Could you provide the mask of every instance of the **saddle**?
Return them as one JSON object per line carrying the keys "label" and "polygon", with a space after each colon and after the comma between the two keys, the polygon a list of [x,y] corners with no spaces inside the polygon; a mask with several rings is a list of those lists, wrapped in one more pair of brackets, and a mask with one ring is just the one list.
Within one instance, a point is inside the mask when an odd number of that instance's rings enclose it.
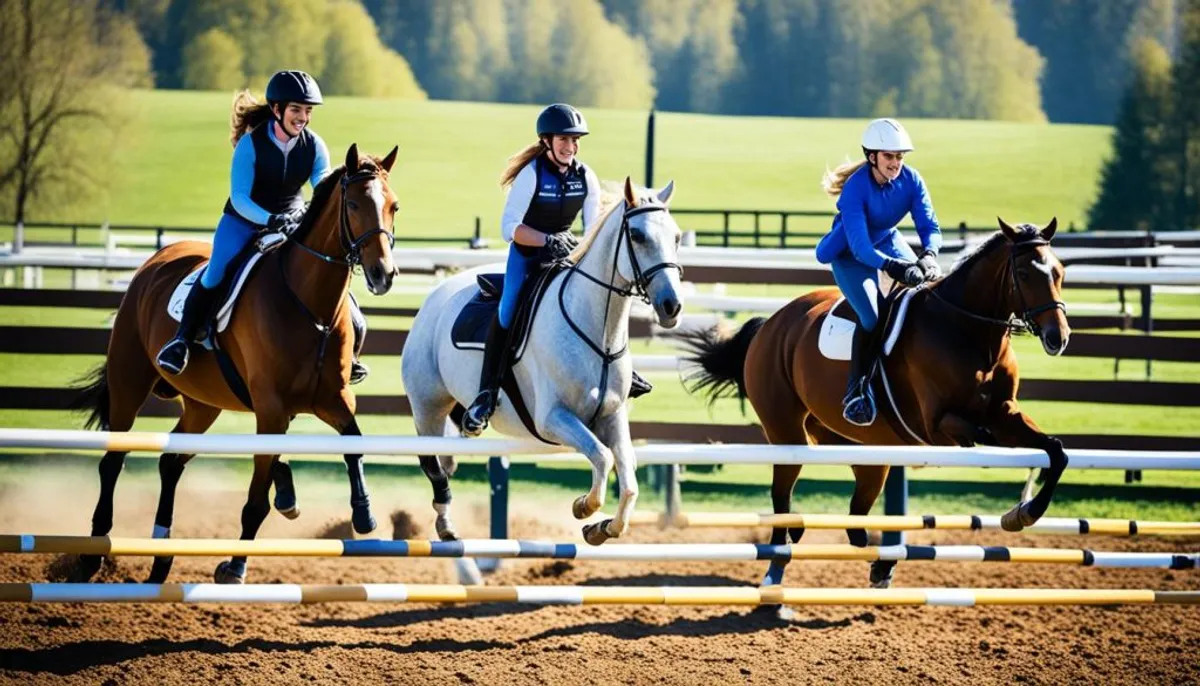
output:
{"label": "saddle", "polygon": [[[868,346],[868,350],[879,351],[882,342],[881,357],[888,357],[894,348],[905,323],[910,301],[920,288],[895,287],[888,294],[880,293],[878,300],[878,320],[881,324],[874,329]],[[851,349],[853,332],[858,323],[858,318],[849,302],[843,297],[836,302],[822,323],[818,339],[818,349],[826,359],[848,361],[851,357]]]}
{"label": "saddle", "polygon": [[[450,334],[453,346],[462,350],[483,350],[491,322],[498,313],[499,304],[502,296],[504,275],[500,273],[484,273],[477,276],[478,290],[458,314],[451,328]],[[519,299],[520,303],[509,334],[511,354],[510,365],[518,362],[523,355],[534,318],[550,282],[565,267],[555,264],[535,273],[525,280]]]}
{"label": "saddle", "polygon": [[[227,267],[225,277],[217,287],[215,302],[220,303],[214,309],[209,319],[200,327],[196,342],[210,350],[214,349],[216,334],[225,330],[229,324],[238,299],[246,283],[262,260],[263,254],[258,251],[252,241],[233,258]],[[181,321],[185,302],[193,286],[198,282],[208,265],[207,260],[198,268],[189,274],[177,285],[168,303],[168,313],[175,321]]]}

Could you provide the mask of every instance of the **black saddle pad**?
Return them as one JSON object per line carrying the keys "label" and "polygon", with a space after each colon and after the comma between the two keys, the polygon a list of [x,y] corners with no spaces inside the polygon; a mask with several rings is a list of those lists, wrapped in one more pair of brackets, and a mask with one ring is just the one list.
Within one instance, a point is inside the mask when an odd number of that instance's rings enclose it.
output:
{"label": "black saddle pad", "polygon": [[[452,345],[459,349],[483,350],[491,322],[497,314],[502,293],[504,275],[497,272],[477,275],[477,291],[460,312],[451,328]],[[523,351],[523,344],[541,300],[549,283],[562,267],[552,266],[528,277],[523,287],[518,310],[514,320],[510,343],[515,353],[510,359],[513,365],[519,360]]]}

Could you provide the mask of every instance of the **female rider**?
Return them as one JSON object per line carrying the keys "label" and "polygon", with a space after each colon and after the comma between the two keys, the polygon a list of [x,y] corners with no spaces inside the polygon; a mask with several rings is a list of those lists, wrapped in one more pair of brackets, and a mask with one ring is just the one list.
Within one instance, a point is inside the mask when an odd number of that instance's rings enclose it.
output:
{"label": "female rider", "polygon": [[[876,119],[869,124],[862,136],[863,161],[845,163],[825,176],[823,185],[828,195],[837,198],[838,213],[834,218],[831,231],[823,237],[816,249],[817,260],[831,265],[836,283],[857,314],[858,323],[853,336],[849,382],[843,405],[843,416],[848,422],[860,426],[872,425],[876,416],[875,401],[868,382],[873,362],[864,348],[877,322],[878,271],[883,271],[896,282],[911,286],[941,277],[941,271],[936,260],[943,239],[926,184],[916,170],[904,164],[905,155],[913,150],[911,139],[901,124],[893,119]],[[922,247],[920,257],[915,254],[896,227],[900,220],[911,213]]]}
{"label": "female rider", "polygon": [[[552,104],[541,112],[536,123],[537,141],[512,157],[501,177],[501,186],[508,189],[501,227],[503,238],[511,243],[508,254],[503,289],[498,314],[490,326],[485,347],[479,394],[463,416],[462,435],[477,436],[485,429],[496,408],[501,380],[507,371],[508,335],[520,303],[521,288],[529,274],[539,265],[566,259],[578,242],[569,231],[582,210],[584,227],[589,229],[599,216],[601,188],[597,175],[577,158],[579,139],[589,133],[587,123],[579,111],[567,104]],[[635,376],[634,387],[643,393],[648,391],[648,384]]]}
{"label": "female rider", "polygon": [[[161,370],[176,376],[188,366],[189,346],[200,327],[206,324],[217,304],[217,289],[226,276],[228,264],[256,237],[260,251],[267,252],[278,247],[298,228],[306,207],[300,190],[307,180],[314,189],[330,171],[329,153],[323,140],[309,128],[313,107],[324,102],[319,88],[313,77],[301,71],[279,71],[268,81],[265,104],[259,104],[247,90],[236,94],[233,107],[231,141],[235,145],[231,174],[231,192],[216,230],[210,262],[187,296],[177,333],[161,350],[156,359]],[[352,362],[351,384],[364,379],[369,370],[356,359]],[[365,320],[351,297],[351,310],[357,331],[365,332]]]}

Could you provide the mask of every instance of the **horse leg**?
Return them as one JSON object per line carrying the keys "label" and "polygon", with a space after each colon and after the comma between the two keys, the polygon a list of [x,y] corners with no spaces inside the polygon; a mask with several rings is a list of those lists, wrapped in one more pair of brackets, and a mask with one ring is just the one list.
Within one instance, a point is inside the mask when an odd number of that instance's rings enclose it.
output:
{"label": "horse leg", "polygon": [[[122,326],[114,325],[110,341],[109,354],[105,364],[105,381],[101,392],[107,394],[98,402],[108,404],[107,416],[101,416],[102,429],[119,432],[129,431],[133,426],[137,414],[159,376],[145,355],[144,348],[136,337],[132,323]],[[99,463],[100,491],[92,520],[91,536],[107,536],[112,530],[115,487],[124,464],[128,451],[107,451]],[[76,582],[87,582],[100,570],[102,555],[81,555],[70,580]],[[124,319],[119,311],[116,324],[121,324]]]}
{"label": "horse leg", "polygon": [[[576,499],[572,505],[572,512],[576,519],[585,519],[601,509],[605,502],[607,480],[609,472],[613,469],[615,459],[612,451],[599,440],[575,414],[560,405],[551,410],[545,420],[542,433],[551,439],[575,449],[586,457],[592,465],[592,484],[588,493]],[[607,535],[602,538],[598,535],[596,529],[592,529],[592,539],[588,540],[589,529],[585,526],[584,531],[585,540],[603,542]]]}
{"label": "horse leg", "polygon": [[[369,494],[366,486],[361,453],[344,455],[350,487],[350,503],[352,510],[352,526],[357,534],[364,535],[373,532],[377,527],[376,521],[371,512]],[[348,390],[344,390],[333,407],[317,407],[316,416],[339,432],[343,436],[361,436],[362,434],[353,412],[353,397]]]}
{"label": "horse leg", "polygon": [[[177,486],[186,465],[194,456],[190,454],[164,453],[159,458],[159,469],[161,486],[158,506],[156,511],[153,538],[169,538],[172,525],[176,491]],[[220,409],[185,398],[182,416],[171,432],[176,433],[202,433],[209,428],[220,414]],[[168,576],[174,559],[172,556],[155,557],[147,583],[164,583]]]}
{"label": "horse leg", "polygon": [[1068,459],[1060,440],[1042,432],[1033,420],[1017,408],[1017,404],[1015,400],[1003,403],[1005,412],[998,422],[987,426],[1002,447],[1025,447],[1043,450],[1047,453],[1050,463],[1050,467],[1042,472],[1044,480],[1042,487],[1032,499],[1026,499],[1031,484],[1027,483],[1022,501],[1001,517],[1001,526],[1006,531],[1017,532],[1037,522],[1046,513],[1057,485],[1068,464]]}
{"label": "horse leg", "polygon": [[630,435],[627,412],[624,404],[619,411],[601,420],[596,432],[601,441],[610,446],[615,459],[615,468],[619,490],[619,499],[615,517],[585,526],[583,530],[585,540],[594,545],[598,545],[611,537],[618,537],[626,533],[638,496],[638,486],[636,476],[637,462]]}
{"label": "horse leg", "polygon": [[[855,490],[850,503],[850,515],[867,515],[882,492],[890,468],[886,466],[860,466],[851,466],[856,478]],[[870,583],[873,588],[887,588],[891,586],[896,560],[876,560],[871,563],[870,572]],[[865,547],[870,543],[865,529],[850,529],[846,531],[852,546]]]}
{"label": "horse leg", "polygon": [[[449,483],[449,474],[441,456],[423,455],[418,458],[422,470],[430,482],[433,492],[432,505],[437,515],[435,526],[439,539],[445,541],[458,540],[458,535],[451,518],[450,511],[452,495]],[[448,418],[454,405],[453,398],[449,398],[449,405],[431,410],[423,402],[419,408],[417,403],[413,401],[413,417],[417,432],[422,436],[457,436],[458,432],[450,425]]]}
{"label": "horse leg", "polygon": [[298,518],[301,512],[299,506],[295,488],[293,472],[288,462],[280,458],[272,465],[271,479],[275,489],[274,507],[281,515],[290,520]]}
{"label": "horse leg", "polygon": [[[806,445],[810,443],[810,436],[807,429],[809,414],[807,409],[789,388],[789,393],[784,399],[776,399],[761,406],[770,409],[760,415],[764,433],[769,443],[777,445]],[[777,465],[773,467],[771,493],[774,514],[789,514],[792,510],[793,491],[802,469],[802,465]],[[774,527],[772,531],[771,546],[781,546],[787,544],[789,539],[797,544],[805,532],[803,528]],[[773,559],[761,583],[765,586],[782,584],[788,559]],[[788,608],[774,607],[780,615],[790,615]]]}
{"label": "horse leg", "polygon": [[[272,468],[279,456],[266,454],[254,455],[254,468],[246,502],[241,513],[241,523],[242,527],[241,540],[253,540],[270,510],[269,494],[271,483]],[[285,433],[290,422],[289,416],[282,411],[268,411],[260,406],[257,413],[257,434],[280,434]],[[236,556],[227,561],[220,562],[214,573],[214,578],[217,583],[244,583],[246,572],[246,556]]]}

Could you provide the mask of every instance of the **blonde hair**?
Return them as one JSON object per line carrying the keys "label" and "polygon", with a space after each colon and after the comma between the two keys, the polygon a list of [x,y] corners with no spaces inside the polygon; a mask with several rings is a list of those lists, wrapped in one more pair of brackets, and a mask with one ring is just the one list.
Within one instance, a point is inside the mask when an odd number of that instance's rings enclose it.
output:
{"label": "blonde hair", "polygon": [[840,165],[831,171],[827,169],[822,180],[822,187],[827,195],[833,198],[837,198],[841,193],[848,178],[868,163],[866,159],[857,161],[848,161]]}
{"label": "blonde hair", "polygon": [[500,178],[500,188],[506,189],[510,187],[522,169],[526,166],[547,148],[543,140],[539,140],[508,158],[508,163]]}
{"label": "blonde hair", "polygon": [[265,102],[259,102],[248,89],[244,89],[234,94],[230,122],[230,142],[235,148],[244,134],[272,118],[271,106]]}

